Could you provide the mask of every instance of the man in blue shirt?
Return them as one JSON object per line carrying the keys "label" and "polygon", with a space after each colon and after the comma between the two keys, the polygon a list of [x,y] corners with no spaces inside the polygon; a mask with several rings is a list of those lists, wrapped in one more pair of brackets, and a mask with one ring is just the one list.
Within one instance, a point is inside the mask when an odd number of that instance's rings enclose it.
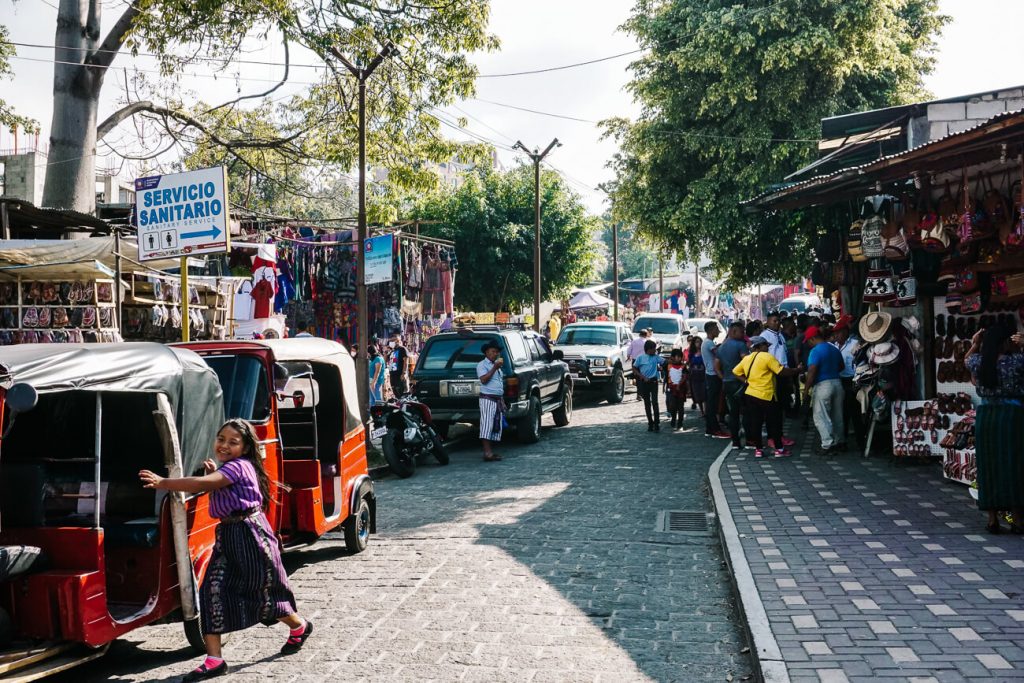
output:
{"label": "man in blue shirt", "polygon": [[717,323],[709,320],[704,327],[706,337],[701,344],[701,354],[706,375],[705,435],[714,438],[730,438],[729,434],[722,429],[719,417],[722,413],[724,408],[721,401],[723,386],[723,377],[720,365],[715,363],[718,346],[714,340],[720,335],[720,329]]}
{"label": "man in blue shirt", "polygon": [[810,349],[804,392],[804,399],[806,403],[813,386],[813,399],[812,403],[813,419],[822,442],[821,446],[824,453],[836,453],[845,450],[845,444],[841,442],[845,433],[844,416],[844,392],[840,376],[846,365],[841,352],[834,346],[825,342],[819,327],[813,326],[807,329],[804,336],[805,342]]}
{"label": "man in blue shirt", "polygon": [[[719,365],[723,379],[723,390],[728,416],[728,426],[732,441],[733,449],[742,449],[742,444],[740,440],[740,418],[742,399],[740,392],[742,384],[732,371],[749,352],[744,338],[745,332],[743,323],[734,323],[729,326],[727,339],[717,348],[716,361]],[[752,439],[748,432],[747,438]]]}
{"label": "man in blue shirt", "polygon": [[633,367],[637,377],[638,390],[644,402],[645,410],[648,422],[648,431],[660,432],[660,408],[658,403],[659,389],[658,380],[661,368],[665,361],[657,352],[657,343],[653,340],[648,340],[644,347],[644,353],[634,361]]}

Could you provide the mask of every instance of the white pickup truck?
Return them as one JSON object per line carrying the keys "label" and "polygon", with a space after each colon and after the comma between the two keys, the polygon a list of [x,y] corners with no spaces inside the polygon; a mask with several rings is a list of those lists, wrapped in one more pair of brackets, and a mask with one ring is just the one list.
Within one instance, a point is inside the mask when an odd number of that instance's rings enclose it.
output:
{"label": "white pickup truck", "polygon": [[611,322],[588,322],[571,324],[562,329],[556,341],[556,346],[564,355],[564,361],[568,366],[573,379],[574,388],[593,388],[602,390],[610,403],[620,403],[624,397],[626,377],[632,375],[632,363],[628,353],[629,346],[634,337],[625,323]]}

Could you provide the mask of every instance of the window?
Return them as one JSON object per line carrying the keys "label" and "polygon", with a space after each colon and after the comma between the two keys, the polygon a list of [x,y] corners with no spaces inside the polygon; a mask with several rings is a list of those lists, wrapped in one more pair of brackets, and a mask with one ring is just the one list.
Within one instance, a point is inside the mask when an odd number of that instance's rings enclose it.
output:
{"label": "window", "polygon": [[270,418],[270,394],[266,371],[260,357],[243,355],[229,356],[207,356],[203,359],[216,373],[220,382],[224,398],[225,415],[229,418],[240,418],[256,422],[263,422]]}
{"label": "window", "polygon": [[595,327],[589,326],[575,327],[571,326],[562,330],[556,343],[560,345],[599,345],[612,346],[616,345],[616,329],[611,327]]}
{"label": "window", "polygon": [[521,335],[517,334],[510,334],[505,337],[507,343],[512,357],[514,361],[525,362],[529,359],[529,353],[525,343]]}
{"label": "window", "polygon": [[630,334],[627,330],[623,329],[620,332],[620,344],[627,344],[631,343],[632,339]]}
{"label": "window", "polygon": [[420,359],[418,369],[426,371],[437,371],[442,370],[455,371],[474,372],[478,363],[484,359],[482,348],[484,343],[494,340],[487,338],[445,338],[435,340],[428,344]]}
{"label": "window", "polygon": [[634,331],[651,328],[655,334],[670,334],[674,335],[680,333],[680,326],[678,321],[673,318],[652,317],[642,316],[635,321],[633,328]]}

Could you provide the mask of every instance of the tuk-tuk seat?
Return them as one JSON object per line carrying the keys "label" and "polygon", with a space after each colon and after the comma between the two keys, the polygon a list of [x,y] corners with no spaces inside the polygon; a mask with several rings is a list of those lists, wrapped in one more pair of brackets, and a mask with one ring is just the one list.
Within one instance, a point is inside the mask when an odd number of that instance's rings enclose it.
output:
{"label": "tuk-tuk seat", "polygon": [[154,506],[155,492],[141,487],[136,483],[110,482],[107,487],[103,524],[105,541],[109,544],[145,548],[151,548],[157,546],[159,535],[159,516],[151,516]]}
{"label": "tuk-tuk seat", "polygon": [[157,546],[159,539],[159,526],[156,518],[146,518],[125,523],[115,523],[104,526],[104,537],[106,542],[114,545],[147,548],[152,548]]}
{"label": "tuk-tuk seat", "polygon": [[44,556],[40,547],[18,545],[5,545],[0,547],[0,582],[33,571],[43,569],[45,565]]}

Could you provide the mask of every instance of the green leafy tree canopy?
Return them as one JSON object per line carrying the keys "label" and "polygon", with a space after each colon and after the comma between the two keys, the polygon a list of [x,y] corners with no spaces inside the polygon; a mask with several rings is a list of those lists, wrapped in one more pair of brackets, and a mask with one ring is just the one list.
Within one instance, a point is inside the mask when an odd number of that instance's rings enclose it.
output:
{"label": "green leafy tree canopy", "polygon": [[[455,241],[460,266],[455,282],[455,297],[459,308],[478,311],[518,310],[533,300],[534,192],[533,168],[521,166],[506,172],[497,172],[483,167],[470,174],[458,189],[447,189],[422,200],[414,212],[415,218],[439,222],[420,229],[421,233]],[[541,177],[542,299],[547,300],[564,298],[573,286],[588,282],[594,275],[595,239],[600,228],[599,219],[588,215],[580,197],[570,190],[558,174],[552,171],[543,171]]]}
{"label": "green leafy tree canopy", "polygon": [[643,108],[637,122],[618,119],[605,122],[606,132],[619,140],[621,150],[611,162],[618,175],[613,196],[616,215],[668,250],[683,253],[689,261],[708,254],[717,270],[728,273],[732,285],[798,278],[808,270],[818,217],[815,213],[749,214],[739,204],[816,157],[821,118],[846,112],[905,103],[923,97],[922,76],[932,70],[935,37],[946,19],[937,13],[937,0],[754,0],[741,6],[733,0],[638,0],[626,27],[650,53],[632,65],[634,76],[629,88]]}

